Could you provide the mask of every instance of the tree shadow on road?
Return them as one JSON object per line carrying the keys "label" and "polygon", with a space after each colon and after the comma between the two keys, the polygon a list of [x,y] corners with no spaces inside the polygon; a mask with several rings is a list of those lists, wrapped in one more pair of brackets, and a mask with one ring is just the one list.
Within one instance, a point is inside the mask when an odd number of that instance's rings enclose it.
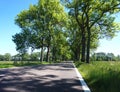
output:
{"label": "tree shadow on road", "polygon": [[[69,79],[63,78],[59,78],[59,76],[48,73],[47,75],[41,75],[39,71],[42,70],[48,69],[49,70],[58,69],[57,71],[59,70],[57,66],[59,65],[56,64],[51,65],[49,66],[54,66],[53,68],[49,67],[47,67],[48,65],[37,66],[23,67],[19,68],[5,69],[1,69],[0,72],[0,92],[85,92],[82,90],[82,86],[81,88],[80,83],[78,79],[73,79],[67,78]],[[58,66],[61,67],[62,67],[63,71],[64,70],[68,68],[71,69],[74,67],[71,65],[67,66],[67,65],[62,64]],[[34,72],[29,72],[32,71]]]}

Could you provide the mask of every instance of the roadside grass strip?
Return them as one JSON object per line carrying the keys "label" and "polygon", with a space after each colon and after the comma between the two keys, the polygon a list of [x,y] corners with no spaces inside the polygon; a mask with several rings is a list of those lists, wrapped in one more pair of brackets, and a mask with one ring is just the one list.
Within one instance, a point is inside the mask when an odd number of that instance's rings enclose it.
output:
{"label": "roadside grass strip", "polygon": [[91,92],[89,88],[84,80],[78,70],[74,64],[75,63],[72,63],[75,69],[77,75],[79,79],[81,84],[84,91],[85,92]]}

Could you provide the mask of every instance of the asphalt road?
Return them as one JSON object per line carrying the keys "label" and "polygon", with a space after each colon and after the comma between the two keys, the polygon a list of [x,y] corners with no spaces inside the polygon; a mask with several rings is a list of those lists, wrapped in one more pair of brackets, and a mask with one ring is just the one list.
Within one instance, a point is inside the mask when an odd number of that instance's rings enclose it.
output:
{"label": "asphalt road", "polygon": [[61,64],[43,65],[35,66],[23,67],[7,69],[0,69],[0,92],[85,92],[82,89],[80,82],[76,74],[74,67],[72,63],[63,63]]}

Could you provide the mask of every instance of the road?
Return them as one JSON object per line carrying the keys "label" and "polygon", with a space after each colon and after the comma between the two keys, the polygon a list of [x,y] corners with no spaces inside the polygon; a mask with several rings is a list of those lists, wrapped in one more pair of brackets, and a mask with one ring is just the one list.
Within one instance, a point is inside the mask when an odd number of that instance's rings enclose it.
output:
{"label": "road", "polygon": [[79,80],[77,75],[76,74],[74,67],[72,63],[60,63],[60,64],[42,65],[36,66],[22,67],[16,68],[4,69],[0,69],[0,92],[84,92],[82,88]]}

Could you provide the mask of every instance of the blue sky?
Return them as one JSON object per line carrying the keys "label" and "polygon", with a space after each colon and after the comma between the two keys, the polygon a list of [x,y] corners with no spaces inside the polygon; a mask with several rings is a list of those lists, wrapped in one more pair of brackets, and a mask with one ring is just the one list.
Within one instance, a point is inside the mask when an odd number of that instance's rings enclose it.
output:
{"label": "blue sky", "polygon": [[109,40],[103,39],[100,40],[99,46],[96,51],[97,52],[101,52],[110,53],[114,53],[115,56],[120,55],[120,33],[116,34],[116,35],[113,39]]}
{"label": "blue sky", "polygon": [[[0,0],[0,54],[11,53],[13,55],[15,55],[17,52],[15,48],[16,47],[12,40],[12,35],[16,34],[14,33],[19,33],[21,29],[16,25],[15,26],[14,20],[17,14],[19,14],[22,10],[27,9],[28,9],[30,4],[35,4],[39,1],[37,0]],[[112,40],[108,40],[104,39],[100,40],[100,45],[96,51],[97,52],[104,52],[109,53],[107,52],[111,53],[111,52],[115,54],[116,55],[120,54],[120,33],[118,33],[116,37],[115,36]],[[120,14],[116,15],[116,21],[120,21],[120,19],[119,15]]]}
{"label": "blue sky", "polygon": [[12,40],[12,35],[14,35],[16,33],[20,32],[20,28],[16,25],[15,26],[14,20],[17,14],[21,13],[19,12],[25,9],[28,9],[30,4],[35,4],[39,1],[37,0],[0,0],[0,54],[11,53],[13,55],[17,53],[15,47],[16,47]]}
{"label": "blue sky", "polygon": [[[97,48],[96,52],[101,52],[110,53],[114,53],[115,56],[120,55],[120,32],[116,33],[116,36],[112,39],[111,40],[105,39],[101,39],[99,43],[99,47]],[[114,16],[116,17],[115,22],[116,22],[120,23],[120,13],[119,13]]]}

